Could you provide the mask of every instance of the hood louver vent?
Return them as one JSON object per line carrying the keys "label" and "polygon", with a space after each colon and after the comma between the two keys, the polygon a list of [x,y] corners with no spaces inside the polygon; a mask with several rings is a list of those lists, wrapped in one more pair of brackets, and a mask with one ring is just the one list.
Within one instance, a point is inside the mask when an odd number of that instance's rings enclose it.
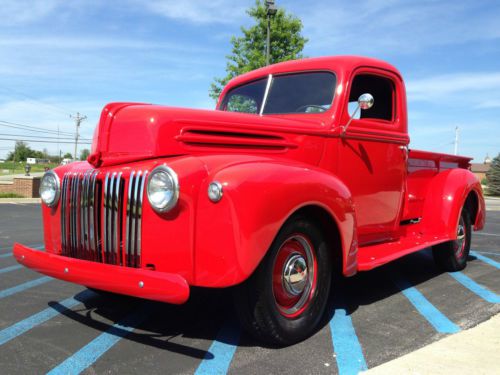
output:
{"label": "hood louver vent", "polygon": [[195,146],[201,146],[237,148],[253,149],[284,150],[297,147],[297,145],[289,142],[285,139],[279,136],[259,133],[241,132],[218,131],[194,129],[183,129],[180,135],[175,138],[186,145]]}

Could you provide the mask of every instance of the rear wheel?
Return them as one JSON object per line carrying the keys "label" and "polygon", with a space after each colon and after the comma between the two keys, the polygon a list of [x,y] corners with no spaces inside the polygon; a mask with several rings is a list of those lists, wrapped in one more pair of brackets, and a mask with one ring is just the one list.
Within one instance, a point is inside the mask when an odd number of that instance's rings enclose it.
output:
{"label": "rear wheel", "polygon": [[457,229],[457,240],[449,241],[432,247],[434,260],[441,269],[448,272],[452,272],[461,270],[465,268],[470,249],[471,235],[471,219],[468,210],[464,207],[462,210]]}
{"label": "rear wheel", "polygon": [[258,339],[272,344],[283,345],[289,345],[305,339],[315,331],[324,313],[329,294],[331,282],[331,256],[323,234],[315,225],[303,218],[298,217],[290,220],[283,226],[260,265],[254,273],[248,280],[235,290],[235,305],[242,325],[248,332]]}

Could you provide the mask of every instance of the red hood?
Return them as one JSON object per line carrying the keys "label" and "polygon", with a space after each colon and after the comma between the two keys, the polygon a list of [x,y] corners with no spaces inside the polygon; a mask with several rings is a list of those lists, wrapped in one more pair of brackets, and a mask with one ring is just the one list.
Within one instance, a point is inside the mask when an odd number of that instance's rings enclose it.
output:
{"label": "red hood", "polygon": [[91,154],[87,160],[95,166],[110,165],[145,159],[219,150],[284,150],[299,147],[288,134],[294,133],[313,134],[326,131],[326,127],[319,117],[298,120],[284,117],[261,116],[212,110],[198,110],[133,103],[111,103],[103,109],[94,137]]}

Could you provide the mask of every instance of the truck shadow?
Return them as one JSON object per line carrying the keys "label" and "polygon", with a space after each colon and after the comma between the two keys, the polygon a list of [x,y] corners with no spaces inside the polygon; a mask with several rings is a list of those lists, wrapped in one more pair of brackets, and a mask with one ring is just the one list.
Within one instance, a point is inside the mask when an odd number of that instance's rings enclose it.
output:
{"label": "truck shadow", "polygon": [[[232,344],[238,340],[238,346],[260,346],[266,348],[273,348],[255,340],[243,332],[240,336],[239,326],[234,324],[234,332],[227,337],[217,336],[222,327],[235,320],[235,314],[229,290],[199,290],[195,289],[191,299],[184,305],[178,306],[105,293],[100,294],[85,290],[74,297],[84,304],[80,309],[68,309],[56,302],[48,303],[55,310],[78,323],[92,328],[104,333],[112,328],[112,333],[131,341],[156,348],[198,359],[210,359],[214,356],[209,350],[210,344],[215,340]],[[363,272],[351,278],[337,278],[334,282],[333,292],[321,328],[327,325],[336,309],[343,308],[349,316],[361,306],[374,304],[402,291],[392,281],[402,275],[415,287],[443,273],[434,264],[430,250],[424,250],[410,255],[369,272]],[[133,327],[130,333],[122,323],[123,319],[145,305],[148,312],[147,319]]]}

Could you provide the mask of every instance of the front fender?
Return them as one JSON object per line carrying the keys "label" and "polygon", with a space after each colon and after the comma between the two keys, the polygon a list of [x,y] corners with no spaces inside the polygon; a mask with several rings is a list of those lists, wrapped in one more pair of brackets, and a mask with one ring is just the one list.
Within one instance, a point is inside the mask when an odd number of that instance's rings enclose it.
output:
{"label": "front fender", "polygon": [[428,232],[437,236],[444,236],[451,240],[456,239],[457,229],[461,210],[465,203],[467,198],[472,191],[477,195],[477,213],[472,219],[475,231],[483,228],[485,219],[485,206],[481,187],[480,183],[473,173],[465,169],[451,169],[439,173],[431,180],[424,206],[422,223]]}
{"label": "front fender", "polygon": [[[259,161],[232,165],[216,172],[210,176],[201,191],[196,221],[195,258],[195,285],[219,287],[238,284],[250,276],[263,258],[282,225],[293,213],[302,207],[313,205],[321,207],[328,212],[339,230],[343,254],[343,264],[344,274],[352,275],[356,269],[355,214],[350,192],[339,179],[322,171],[303,166],[274,162]],[[208,183],[215,180],[223,184],[223,198],[217,203],[212,203],[207,196]]]}

